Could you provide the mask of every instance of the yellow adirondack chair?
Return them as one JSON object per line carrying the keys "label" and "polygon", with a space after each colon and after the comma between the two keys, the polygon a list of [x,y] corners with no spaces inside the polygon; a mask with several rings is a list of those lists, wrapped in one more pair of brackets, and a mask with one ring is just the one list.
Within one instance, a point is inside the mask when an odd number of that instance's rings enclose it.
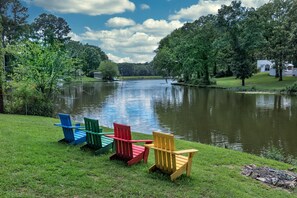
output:
{"label": "yellow adirondack chair", "polygon": [[[155,159],[155,164],[151,167],[150,167],[149,171],[152,172],[158,169],[162,171],[163,172],[170,174],[170,177],[173,182],[177,177],[178,177],[183,174],[184,171],[186,171],[187,176],[190,176],[191,169],[192,163],[192,159],[194,155],[198,150],[194,149],[175,151],[174,135],[158,132],[153,132],[153,137],[154,141],[153,144],[145,144],[146,147],[154,149]],[[185,156],[181,154],[188,154],[188,156]]]}

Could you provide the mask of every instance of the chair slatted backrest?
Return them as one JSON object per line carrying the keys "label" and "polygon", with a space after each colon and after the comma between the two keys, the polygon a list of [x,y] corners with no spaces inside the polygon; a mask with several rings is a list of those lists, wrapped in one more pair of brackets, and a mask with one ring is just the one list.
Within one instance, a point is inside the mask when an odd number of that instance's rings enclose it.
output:
{"label": "chair slatted backrest", "polygon": [[171,134],[166,134],[157,132],[153,132],[154,145],[155,149],[154,148],[155,158],[155,163],[158,168],[163,170],[166,172],[171,173],[175,171],[176,171],[176,164],[175,155],[171,153],[173,152],[171,151],[175,151],[175,149],[174,136]]}
{"label": "chair slatted backrest", "polygon": [[65,139],[66,140],[70,142],[74,141],[75,139],[74,135],[73,130],[72,128],[66,128],[62,126],[70,126],[68,127],[72,126],[71,119],[69,114],[64,114],[60,113],[58,114],[60,119],[64,135]]}
{"label": "chair slatted backrest", "polygon": [[[127,159],[132,159],[133,157],[132,143],[130,142],[119,140],[117,140],[115,141],[116,145],[116,154],[120,156]],[[121,124],[113,123],[114,127],[114,137],[119,138],[126,140],[131,140],[132,136],[131,135],[131,131],[130,126],[125,125]]]}
{"label": "chair slatted backrest", "polygon": [[85,129],[94,133],[98,133],[98,134],[99,135],[88,133],[86,133],[86,141],[88,145],[94,147],[99,148],[103,147],[102,146],[101,136],[99,134],[101,132],[100,130],[99,121],[94,119],[86,118],[85,116],[84,121],[85,125]]}

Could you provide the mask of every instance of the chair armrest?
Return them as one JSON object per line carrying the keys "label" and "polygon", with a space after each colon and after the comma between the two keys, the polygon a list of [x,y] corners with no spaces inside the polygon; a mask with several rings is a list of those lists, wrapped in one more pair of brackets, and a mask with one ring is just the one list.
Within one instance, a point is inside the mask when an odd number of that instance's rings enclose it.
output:
{"label": "chair armrest", "polygon": [[53,125],[65,128],[75,129],[79,129],[81,127],[79,125],[73,126],[67,126],[61,124],[61,123],[57,123]]}
{"label": "chair armrest", "polygon": [[189,153],[194,153],[198,151],[199,150],[193,149],[187,149],[187,150],[173,151],[174,154],[179,154],[177,155]]}
{"label": "chair armrest", "polygon": [[154,146],[154,144],[144,144],[145,147],[149,148],[153,148]]}
{"label": "chair armrest", "polygon": [[154,142],[151,140],[129,140],[116,137],[113,136],[115,135],[108,135],[106,136],[112,138],[116,140],[132,143],[135,143],[144,142],[148,144]]}
{"label": "chair armrest", "polygon": [[143,142],[147,144],[149,144],[153,142],[152,140],[129,140],[129,142],[134,143],[138,143]]}
{"label": "chair armrest", "polygon": [[[111,134],[114,132],[101,132],[103,133],[99,132],[100,133],[86,130],[83,130],[84,132],[96,135],[102,135]],[[102,131],[101,129],[100,131]]]}
{"label": "chair armrest", "polygon": [[[113,132],[103,132],[100,134],[104,135],[109,136],[113,135],[115,133]],[[109,134],[110,134],[111,135],[109,135]]]}

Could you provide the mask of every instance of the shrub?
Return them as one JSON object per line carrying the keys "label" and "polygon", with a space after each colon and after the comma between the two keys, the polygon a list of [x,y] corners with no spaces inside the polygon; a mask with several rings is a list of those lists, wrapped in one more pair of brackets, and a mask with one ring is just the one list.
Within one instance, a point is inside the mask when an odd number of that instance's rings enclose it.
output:
{"label": "shrub", "polygon": [[275,146],[271,146],[267,148],[266,148],[261,152],[261,156],[266,158],[275,160],[291,164],[296,166],[297,164],[297,159],[290,155],[286,155],[283,149],[274,147]]}
{"label": "shrub", "polygon": [[291,86],[287,86],[284,91],[288,94],[296,94],[297,92],[297,82],[294,82]]}

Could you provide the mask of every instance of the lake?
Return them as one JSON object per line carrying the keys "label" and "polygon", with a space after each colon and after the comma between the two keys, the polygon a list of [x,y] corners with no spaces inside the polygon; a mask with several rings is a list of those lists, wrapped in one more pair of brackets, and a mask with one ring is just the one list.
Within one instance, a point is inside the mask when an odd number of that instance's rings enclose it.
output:
{"label": "lake", "polygon": [[258,154],[265,148],[272,146],[284,149],[286,153],[297,157],[297,97],[294,97],[269,94],[252,94],[236,93],[231,91],[220,89],[210,89],[178,86],[174,86],[164,80],[134,80],[130,81],[119,81],[107,83],[100,82],[84,83],[75,83],[63,85],[61,94],[56,101],[56,112],[70,113],[75,121],[83,122],[83,117],[87,117],[99,119],[102,126],[112,127],[113,122],[130,125],[133,131],[137,131],[149,134],[153,131],[173,132],[178,137],[184,139],[223,147],[227,147],[236,150]]}

